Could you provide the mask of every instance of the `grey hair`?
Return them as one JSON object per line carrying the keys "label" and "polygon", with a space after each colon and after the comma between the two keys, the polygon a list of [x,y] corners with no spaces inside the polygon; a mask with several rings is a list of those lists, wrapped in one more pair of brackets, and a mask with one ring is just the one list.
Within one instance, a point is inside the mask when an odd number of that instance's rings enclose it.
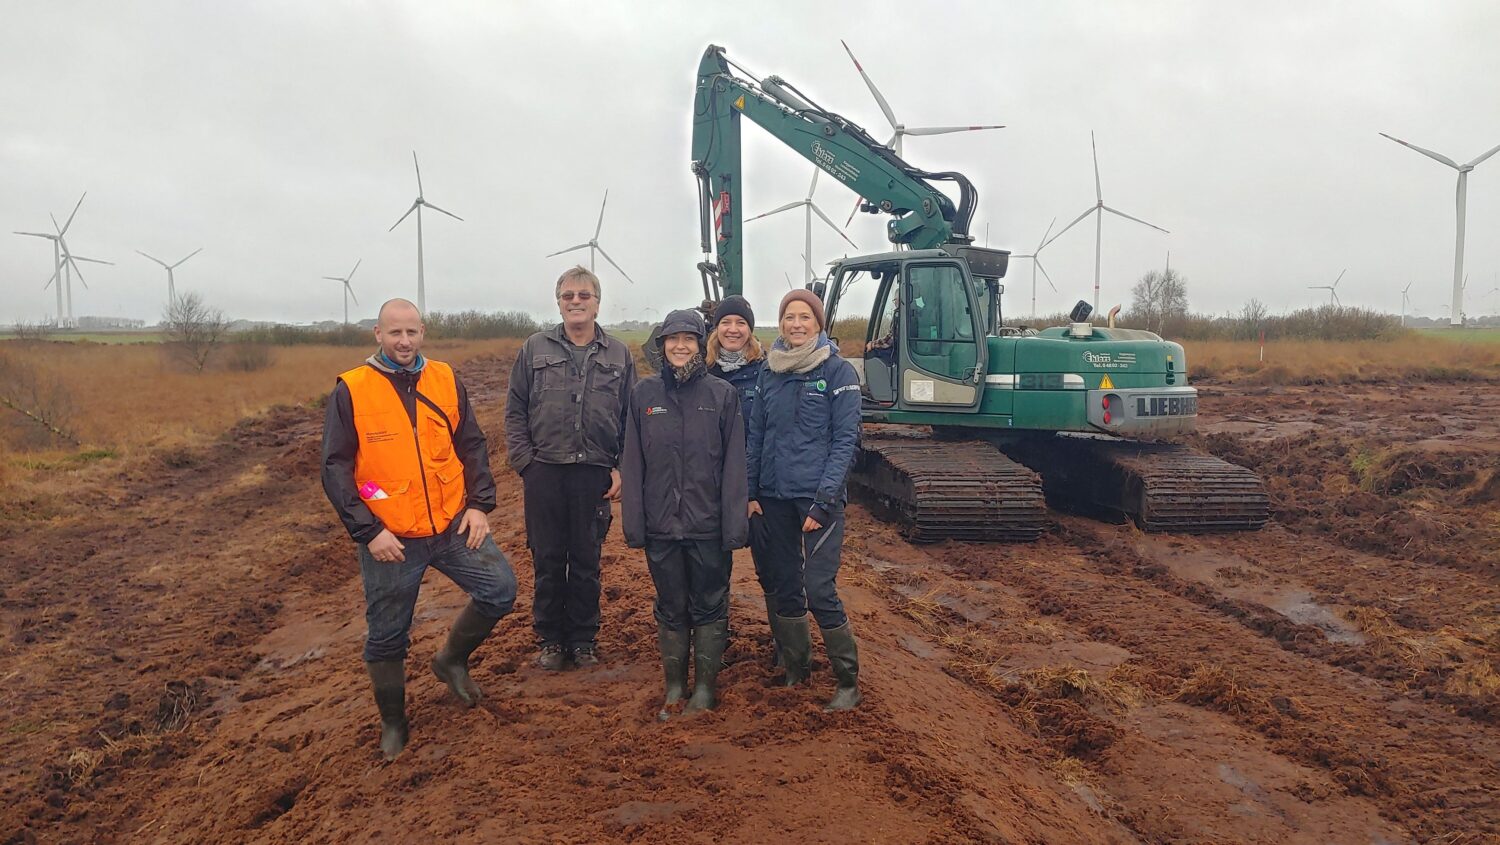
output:
{"label": "grey hair", "polygon": [[558,279],[555,286],[555,298],[560,296],[563,284],[570,281],[586,281],[590,283],[596,299],[602,299],[600,281],[594,273],[581,265],[577,265],[564,271]]}

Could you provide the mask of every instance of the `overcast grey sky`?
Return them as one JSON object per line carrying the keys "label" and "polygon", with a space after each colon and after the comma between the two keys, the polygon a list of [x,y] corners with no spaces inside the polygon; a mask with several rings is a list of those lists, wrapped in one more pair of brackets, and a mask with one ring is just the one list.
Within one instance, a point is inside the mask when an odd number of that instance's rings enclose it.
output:
{"label": "overcast grey sky", "polygon": [[[1194,310],[1225,312],[1255,295],[1277,311],[1326,301],[1306,285],[1328,283],[1345,267],[1342,302],[1394,310],[1408,281],[1418,313],[1442,317],[1452,277],[1455,172],[1376,135],[1382,130],[1465,162],[1500,142],[1500,4],[1492,2],[1117,2],[829,3],[88,2],[50,0],[0,5],[0,323],[51,316],[50,245],[9,230],[44,230],[89,191],[68,240],[76,253],[117,262],[87,269],[90,289],[75,286],[76,313],[157,319],[165,299],[165,273],[134,250],[174,260],[201,246],[176,279],[234,317],[306,322],[342,316],[338,276],[363,259],[355,284],[365,316],[387,296],[415,296],[415,231],[386,232],[415,196],[410,151],[420,153],[427,199],[465,218],[426,217],[428,303],[432,309],[519,309],[555,317],[550,284],[568,262],[544,254],[588,239],[606,186],[611,196],[601,241],[637,284],[602,269],[606,321],[692,303],[698,298],[696,190],[687,166],[695,66],[709,42],[760,75],[778,74],[883,139],[890,130],[838,42],[845,38],[906,124],[1006,123],[999,131],[907,139],[906,157],[921,168],[964,171],[982,191],[976,232],[989,222],[991,244],[1029,253],[1053,216],[1063,225],[1094,202],[1088,131],[1097,130],[1105,202],[1171,230],[1168,236],[1113,217],[1104,221],[1103,300],[1124,301],[1132,281],[1167,258],[1187,276]],[[1468,215],[1469,314],[1495,313],[1500,266],[1500,155],[1470,175]],[[767,314],[801,264],[802,215],[788,213],[751,226],[748,295]],[[811,165],[746,124],[747,213],[758,213],[803,195]],[[1039,310],[1055,311],[1091,294],[1094,232],[1082,222],[1043,254],[1060,294],[1042,286]],[[1017,261],[1008,282],[1007,313],[1029,312],[1030,267]],[[848,231],[864,252],[885,250],[881,219],[861,214]],[[854,197],[825,178],[816,199],[841,224]],[[814,235],[819,263],[847,251],[831,231]]]}

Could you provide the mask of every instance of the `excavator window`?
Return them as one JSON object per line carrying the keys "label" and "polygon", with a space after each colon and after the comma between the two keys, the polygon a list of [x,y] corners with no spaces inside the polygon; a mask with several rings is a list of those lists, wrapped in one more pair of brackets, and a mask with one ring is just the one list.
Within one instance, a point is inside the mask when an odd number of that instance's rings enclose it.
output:
{"label": "excavator window", "polygon": [[964,380],[977,364],[978,356],[976,337],[978,332],[964,275],[958,265],[946,264],[923,265],[907,264],[902,321],[905,325],[909,358],[919,367],[932,373],[957,380]]}

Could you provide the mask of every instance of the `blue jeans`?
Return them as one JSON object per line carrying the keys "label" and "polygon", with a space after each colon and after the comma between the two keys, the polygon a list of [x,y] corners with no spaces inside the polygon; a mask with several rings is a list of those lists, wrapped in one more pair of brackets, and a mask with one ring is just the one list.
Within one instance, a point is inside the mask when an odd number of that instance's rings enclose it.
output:
{"label": "blue jeans", "polygon": [[457,532],[461,519],[455,518],[447,530],[435,536],[423,538],[402,538],[405,561],[397,563],[378,562],[372,557],[366,545],[360,543],[358,551],[365,596],[368,632],[364,650],[364,660],[368,662],[404,660],[410,642],[409,633],[423,575],[429,565],[444,574],[469,595],[476,609],[487,616],[498,619],[511,612],[517,593],[517,583],[509,561],[490,536],[486,537],[478,549],[470,550],[466,545],[466,535]]}
{"label": "blue jeans", "polygon": [[817,531],[803,533],[801,527],[813,503],[811,499],[782,500],[762,497],[758,500],[764,514],[751,518],[750,537],[759,580],[776,613],[785,618],[800,618],[811,612],[821,629],[838,628],[848,620],[837,592],[836,578],[840,567],[844,527],[843,505],[829,506],[827,523]]}

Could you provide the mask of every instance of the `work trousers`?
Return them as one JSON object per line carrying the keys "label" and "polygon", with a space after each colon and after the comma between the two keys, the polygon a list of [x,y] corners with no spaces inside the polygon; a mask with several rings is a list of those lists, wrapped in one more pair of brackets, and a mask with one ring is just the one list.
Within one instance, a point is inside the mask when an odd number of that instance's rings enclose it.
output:
{"label": "work trousers", "polygon": [[595,645],[600,621],[600,551],[612,518],[609,501],[603,497],[610,485],[610,471],[606,467],[578,464],[531,463],[523,476],[526,531],[534,569],[533,627],[540,644],[559,644],[572,648]]}
{"label": "work trousers", "polygon": [[813,503],[811,499],[758,498],[763,514],[751,517],[750,535],[757,576],[777,615],[789,618],[802,617],[810,610],[821,628],[835,628],[845,624],[847,618],[837,591],[836,578],[840,566],[844,527],[843,505],[827,506],[828,516],[821,529],[803,533],[802,525]]}
{"label": "work trousers", "polygon": [[645,550],[647,563],[657,594],[654,611],[656,620],[671,630],[683,630],[716,622],[728,618],[729,558],[723,553],[721,540],[664,540],[648,539]]}
{"label": "work trousers", "polygon": [[409,633],[423,576],[429,565],[444,574],[469,595],[476,609],[486,616],[498,619],[511,612],[517,593],[517,583],[509,560],[488,535],[477,550],[466,546],[467,535],[457,532],[461,518],[455,518],[445,532],[426,538],[402,538],[404,561],[391,563],[375,560],[364,543],[357,546],[365,596],[368,632],[364,650],[364,660],[368,662],[404,660],[409,646]]}

